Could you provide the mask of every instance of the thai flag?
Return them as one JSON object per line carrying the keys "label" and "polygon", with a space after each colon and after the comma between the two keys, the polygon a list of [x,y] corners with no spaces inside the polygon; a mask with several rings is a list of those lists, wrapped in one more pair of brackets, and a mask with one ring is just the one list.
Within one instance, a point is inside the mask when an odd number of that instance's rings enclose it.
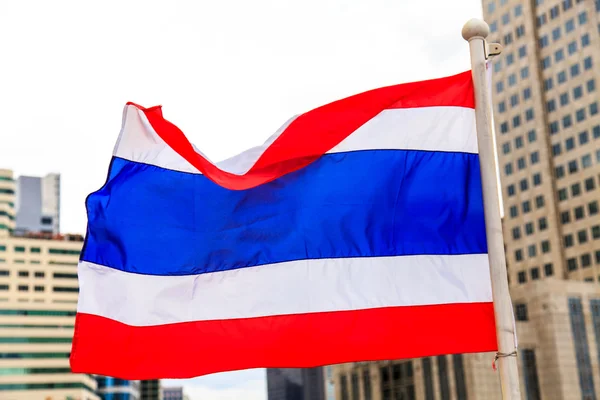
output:
{"label": "thai flag", "polygon": [[308,367],[354,361],[409,358],[442,354],[493,351],[497,349],[475,124],[474,91],[470,70],[454,76],[375,89],[322,106],[288,121],[266,144],[214,165],[193,146],[176,126],[164,119],[160,107],[146,108],[130,103],[125,107],[122,126],[104,186],[87,197],[88,229],[79,267],[80,292],[71,359],[72,372],[100,374],[128,379],[183,378],[224,371],[264,367]]}

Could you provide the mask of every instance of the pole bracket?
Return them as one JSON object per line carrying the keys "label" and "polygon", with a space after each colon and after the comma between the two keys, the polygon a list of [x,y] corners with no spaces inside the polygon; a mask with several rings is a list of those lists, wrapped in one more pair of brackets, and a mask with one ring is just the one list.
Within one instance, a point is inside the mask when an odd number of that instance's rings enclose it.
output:
{"label": "pole bracket", "polygon": [[498,43],[488,43],[487,46],[487,52],[486,50],[487,57],[500,55],[503,49],[502,45]]}

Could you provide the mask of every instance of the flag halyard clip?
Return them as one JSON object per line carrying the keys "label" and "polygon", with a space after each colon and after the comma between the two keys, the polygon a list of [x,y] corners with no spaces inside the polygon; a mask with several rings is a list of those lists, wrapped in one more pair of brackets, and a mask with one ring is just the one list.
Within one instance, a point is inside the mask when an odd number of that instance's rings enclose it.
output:
{"label": "flag halyard clip", "polygon": [[513,352],[509,353],[496,352],[495,357],[493,361],[492,366],[494,371],[497,371],[497,363],[498,359],[502,358],[511,357],[517,357],[517,350],[516,348]]}

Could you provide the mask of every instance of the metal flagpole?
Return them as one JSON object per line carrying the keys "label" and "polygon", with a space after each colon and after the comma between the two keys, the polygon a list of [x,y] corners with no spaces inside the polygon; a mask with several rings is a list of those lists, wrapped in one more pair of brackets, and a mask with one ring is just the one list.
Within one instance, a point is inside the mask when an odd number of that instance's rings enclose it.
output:
{"label": "metal flagpole", "polygon": [[463,26],[462,37],[469,42],[476,107],[476,124],[479,152],[488,250],[498,344],[498,351],[496,358],[499,363],[499,369],[501,381],[502,396],[503,400],[521,400],[518,371],[516,347],[516,337],[511,299],[509,291],[501,221],[493,136],[492,129],[492,110],[490,102],[490,95],[486,72],[486,61],[489,49],[493,49],[493,54],[499,54],[501,46],[494,44],[488,45],[485,40],[489,33],[489,27],[483,20],[472,19]]}

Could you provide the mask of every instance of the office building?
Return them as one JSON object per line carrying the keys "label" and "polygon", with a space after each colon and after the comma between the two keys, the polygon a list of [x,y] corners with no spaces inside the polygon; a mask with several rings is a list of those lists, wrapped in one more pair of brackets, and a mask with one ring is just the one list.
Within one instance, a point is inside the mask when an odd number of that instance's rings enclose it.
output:
{"label": "office building", "polygon": [[163,400],[162,396],[162,392],[160,382],[160,380],[147,380],[143,381],[140,381],[140,400]]}
{"label": "office building", "polygon": [[[600,399],[600,161],[600,44],[600,0],[483,0],[484,15],[492,30],[488,41],[501,43],[504,47],[502,55],[491,59],[494,118],[504,212],[504,233],[509,277],[519,339],[519,367],[523,399],[586,399]],[[337,398],[342,400],[433,399],[500,399],[499,375],[491,370],[492,354],[466,354],[373,363],[353,363],[334,366],[334,378]]]}
{"label": "office building", "polygon": [[97,392],[102,400],[140,400],[140,382],[135,380],[126,380],[110,377],[96,376],[97,384]]}
{"label": "office building", "polygon": [[23,232],[47,232],[56,234],[60,232],[60,174],[49,174],[44,177],[21,176],[17,179],[16,192],[16,230]]}
{"label": "office building", "polygon": [[164,400],[184,400],[183,388],[181,387],[166,387],[162,389],[163,397]]}
{"label": "office building", "polygon": [[15,220],[15,184],[11,170],[0,170],[0,398],[13,400],[64,399],[98,400],[95,378],[86,374],[70,374],[69,361],[78,294],[77,275],[77,264],[83,241],[81,235],[54,235],[50,233],[31,233],[20,235],[13,232]]}
{"label": "office building", "polygon": [[325,373],[323,368],[272,368],[267,370],[267,394],[268,400],[325,400]]}
{"label": "office building", "polygon": [[599,29],[600,3],[595,0],[483,0],[484,14],[491,28],[490,41],[503,43],[503,54],[492,61],[493,75],[493,97],[496,137],[504,206],[505,240],[510,282],[515,285],[552,276],[594,282],[600,282],[600,197],[598,187],[600,183],[600,87],[600,34]]}

